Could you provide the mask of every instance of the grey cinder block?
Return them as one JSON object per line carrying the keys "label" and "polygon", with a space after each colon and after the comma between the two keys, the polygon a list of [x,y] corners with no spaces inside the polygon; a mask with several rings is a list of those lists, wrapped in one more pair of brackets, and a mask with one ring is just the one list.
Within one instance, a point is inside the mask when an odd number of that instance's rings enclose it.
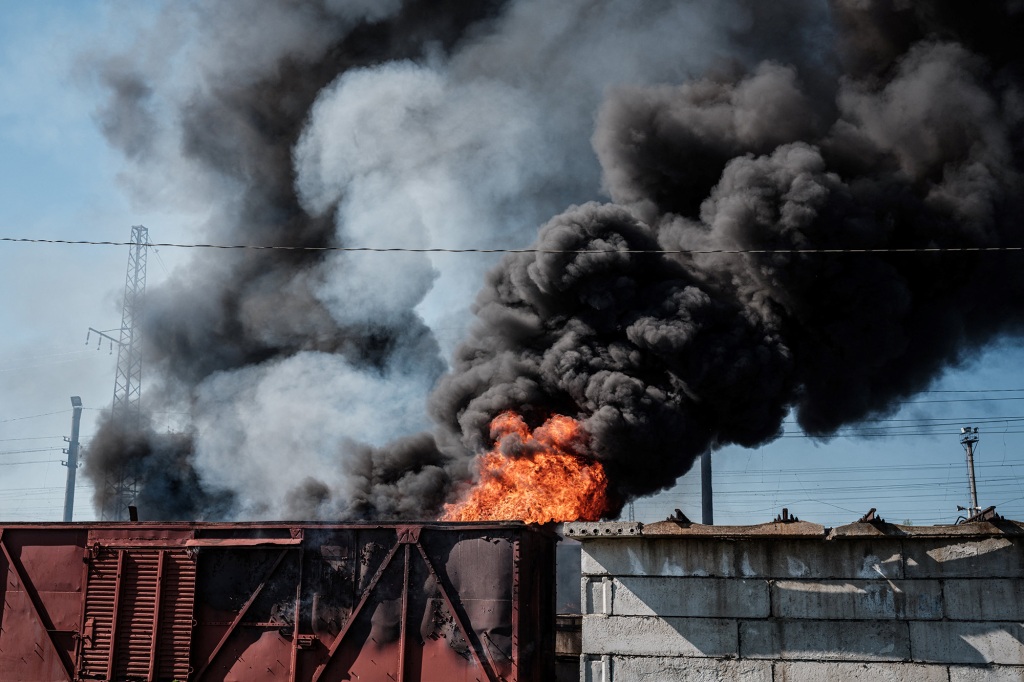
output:
{"label": "grey cinder block", "polygon": [[1006,665],[1024,665],[1024,624],[1013,622],[932,622],[921,621],[910,623],[911,651],[915,661],[982,665],[991,663]]}
{"label": "grey cinder block", "polygon": [[612,654],[632,656],[699,657],[736,657],[738,653],[737,624],[735,620],[707,618],[662,618],[583,615],[583,654]]}
{"label": "grey cinder block", "polygon": [[740,657],[747,658],[822,660],[885,661],[902,661],[910,659],[910,642],[906,623],[897,621],[824,621],[802,620],[772,620],[768,621],[743,621],[740,625]]}
{"label": "grey cinder block", "polygon": [[794,619],[922,619],[941,619],[943,615],[941,586],[938,580],[909,581],[905,580],[864,580],[790,581],[780,580],[771,584],[772,612],[776,617]]}

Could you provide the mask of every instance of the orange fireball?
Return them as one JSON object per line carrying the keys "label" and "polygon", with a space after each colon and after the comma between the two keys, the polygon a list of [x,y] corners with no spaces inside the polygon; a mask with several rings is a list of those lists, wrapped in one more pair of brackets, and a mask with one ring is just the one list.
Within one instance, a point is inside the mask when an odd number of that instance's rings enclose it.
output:
{"label": "orange fireball", "polygon": [[[522,417],[512,412],[504,412],[491,421],[491,433],[495,440],[494,449],[478,457],[479,480],[460,502],[445,505],[442,521],[521,520],[530,523],[540,523],[582,520],[597,521],[608,507],[606,474],[601,464],[576,454],[583,446],[585,435],[579,422],[569,417],[555,415],[531,433]],[[519,456],[507,456],[504,452],[515,452]]]}

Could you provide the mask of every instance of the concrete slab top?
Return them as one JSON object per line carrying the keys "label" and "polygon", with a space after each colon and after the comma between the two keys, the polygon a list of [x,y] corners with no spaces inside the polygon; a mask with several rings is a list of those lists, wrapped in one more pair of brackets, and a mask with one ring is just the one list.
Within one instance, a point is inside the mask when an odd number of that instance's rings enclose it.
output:
{"label": "concrete slab top", "polygon": [[824,538],[827,530],[821,525],[802,521],[786,522],[773,522],[757,525],[741,526],[708,525],[684,523],[670,520],[650,524],[615,522],[579,522],[565,523],[563,529],[564,535],[582,541],[595,538],[634,537],[641,536],[647,538],[660,537],[739,538],[768,536],[782,538],[797,538],[801,537]]}
{"label": "concrete slab top", "polygon": [[646,524],[635,522],[570,522],[563,525],[562,531],[565,537],[581,541],[596,539],[641,537],[706,538],[741,539],[746,538],[800,538],[830,540],[877,538],[970,538],[1000,536],[1024,536],[1024,523],[1005,519],[954,525],[908,526],[881,522],[859,522],[833,528],[806,521],[773,522],[742,526],[706,525],[669,520]]}
{"label": "concrete slab top", "polygon": [[985,521],[947,525],[918,526],[893,524],[884,522],[866,523],[853,523],[831,529],[827,539],[859,538],[868,537],[945,538],[971,538],[997,536],[1024,536],[1024,526],[1021,522],[1004,519],[996,521]]}

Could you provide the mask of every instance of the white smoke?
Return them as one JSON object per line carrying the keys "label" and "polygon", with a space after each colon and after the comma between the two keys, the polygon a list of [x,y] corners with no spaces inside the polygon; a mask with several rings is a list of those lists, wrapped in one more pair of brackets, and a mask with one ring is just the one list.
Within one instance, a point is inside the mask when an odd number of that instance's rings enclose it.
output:
{"label": "white smoke", "polygon": [[422,407],[423,397],[432,382],[426,377],[394,368],[376,374],[350,365],[340,356],[322,353],[301,353],[285,359],[209,377],[195,390],[196,464],[208,484],[240,494],[240,514],[246,517],[286,517],[285,495],[312,475],[332,488],[339,486],[344,475],[344,462],[339,459],[353,433],[370,445],[383,445],[397,435],[422,430],[429,426]]}

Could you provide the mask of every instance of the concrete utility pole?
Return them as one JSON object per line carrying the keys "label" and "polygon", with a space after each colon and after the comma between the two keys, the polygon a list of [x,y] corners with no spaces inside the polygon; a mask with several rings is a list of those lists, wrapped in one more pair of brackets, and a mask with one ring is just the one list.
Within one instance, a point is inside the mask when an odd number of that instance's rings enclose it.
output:
{"label": "concrete utility pole", "polygon": [[70,400],[73,408],[71,437],[68,441],[69,445],[65,452],[68,456],[67,461],[62,462],[68,469],[64,504],[63,521],[67,523],[72,521],[77,468],[78,468],[79,436],[80,423],[83,406],[80,396],[72,396]]}
{"label": "concrete utility pole", "polygon": [[962,437],[960,441],[966,452],[968,471],[968,475],[971,503],[970,510],[971,514],[976,514],[981,511],[978,504],[973,453],[973,447],[979,440],[978,431],[978,427],[963,427],[961,430]]}
{"label": "concrete utility pole", "polygon": [[703,525],[713,525],[713,501],[711,452],[705,452],[701,456],[702,521]]}

